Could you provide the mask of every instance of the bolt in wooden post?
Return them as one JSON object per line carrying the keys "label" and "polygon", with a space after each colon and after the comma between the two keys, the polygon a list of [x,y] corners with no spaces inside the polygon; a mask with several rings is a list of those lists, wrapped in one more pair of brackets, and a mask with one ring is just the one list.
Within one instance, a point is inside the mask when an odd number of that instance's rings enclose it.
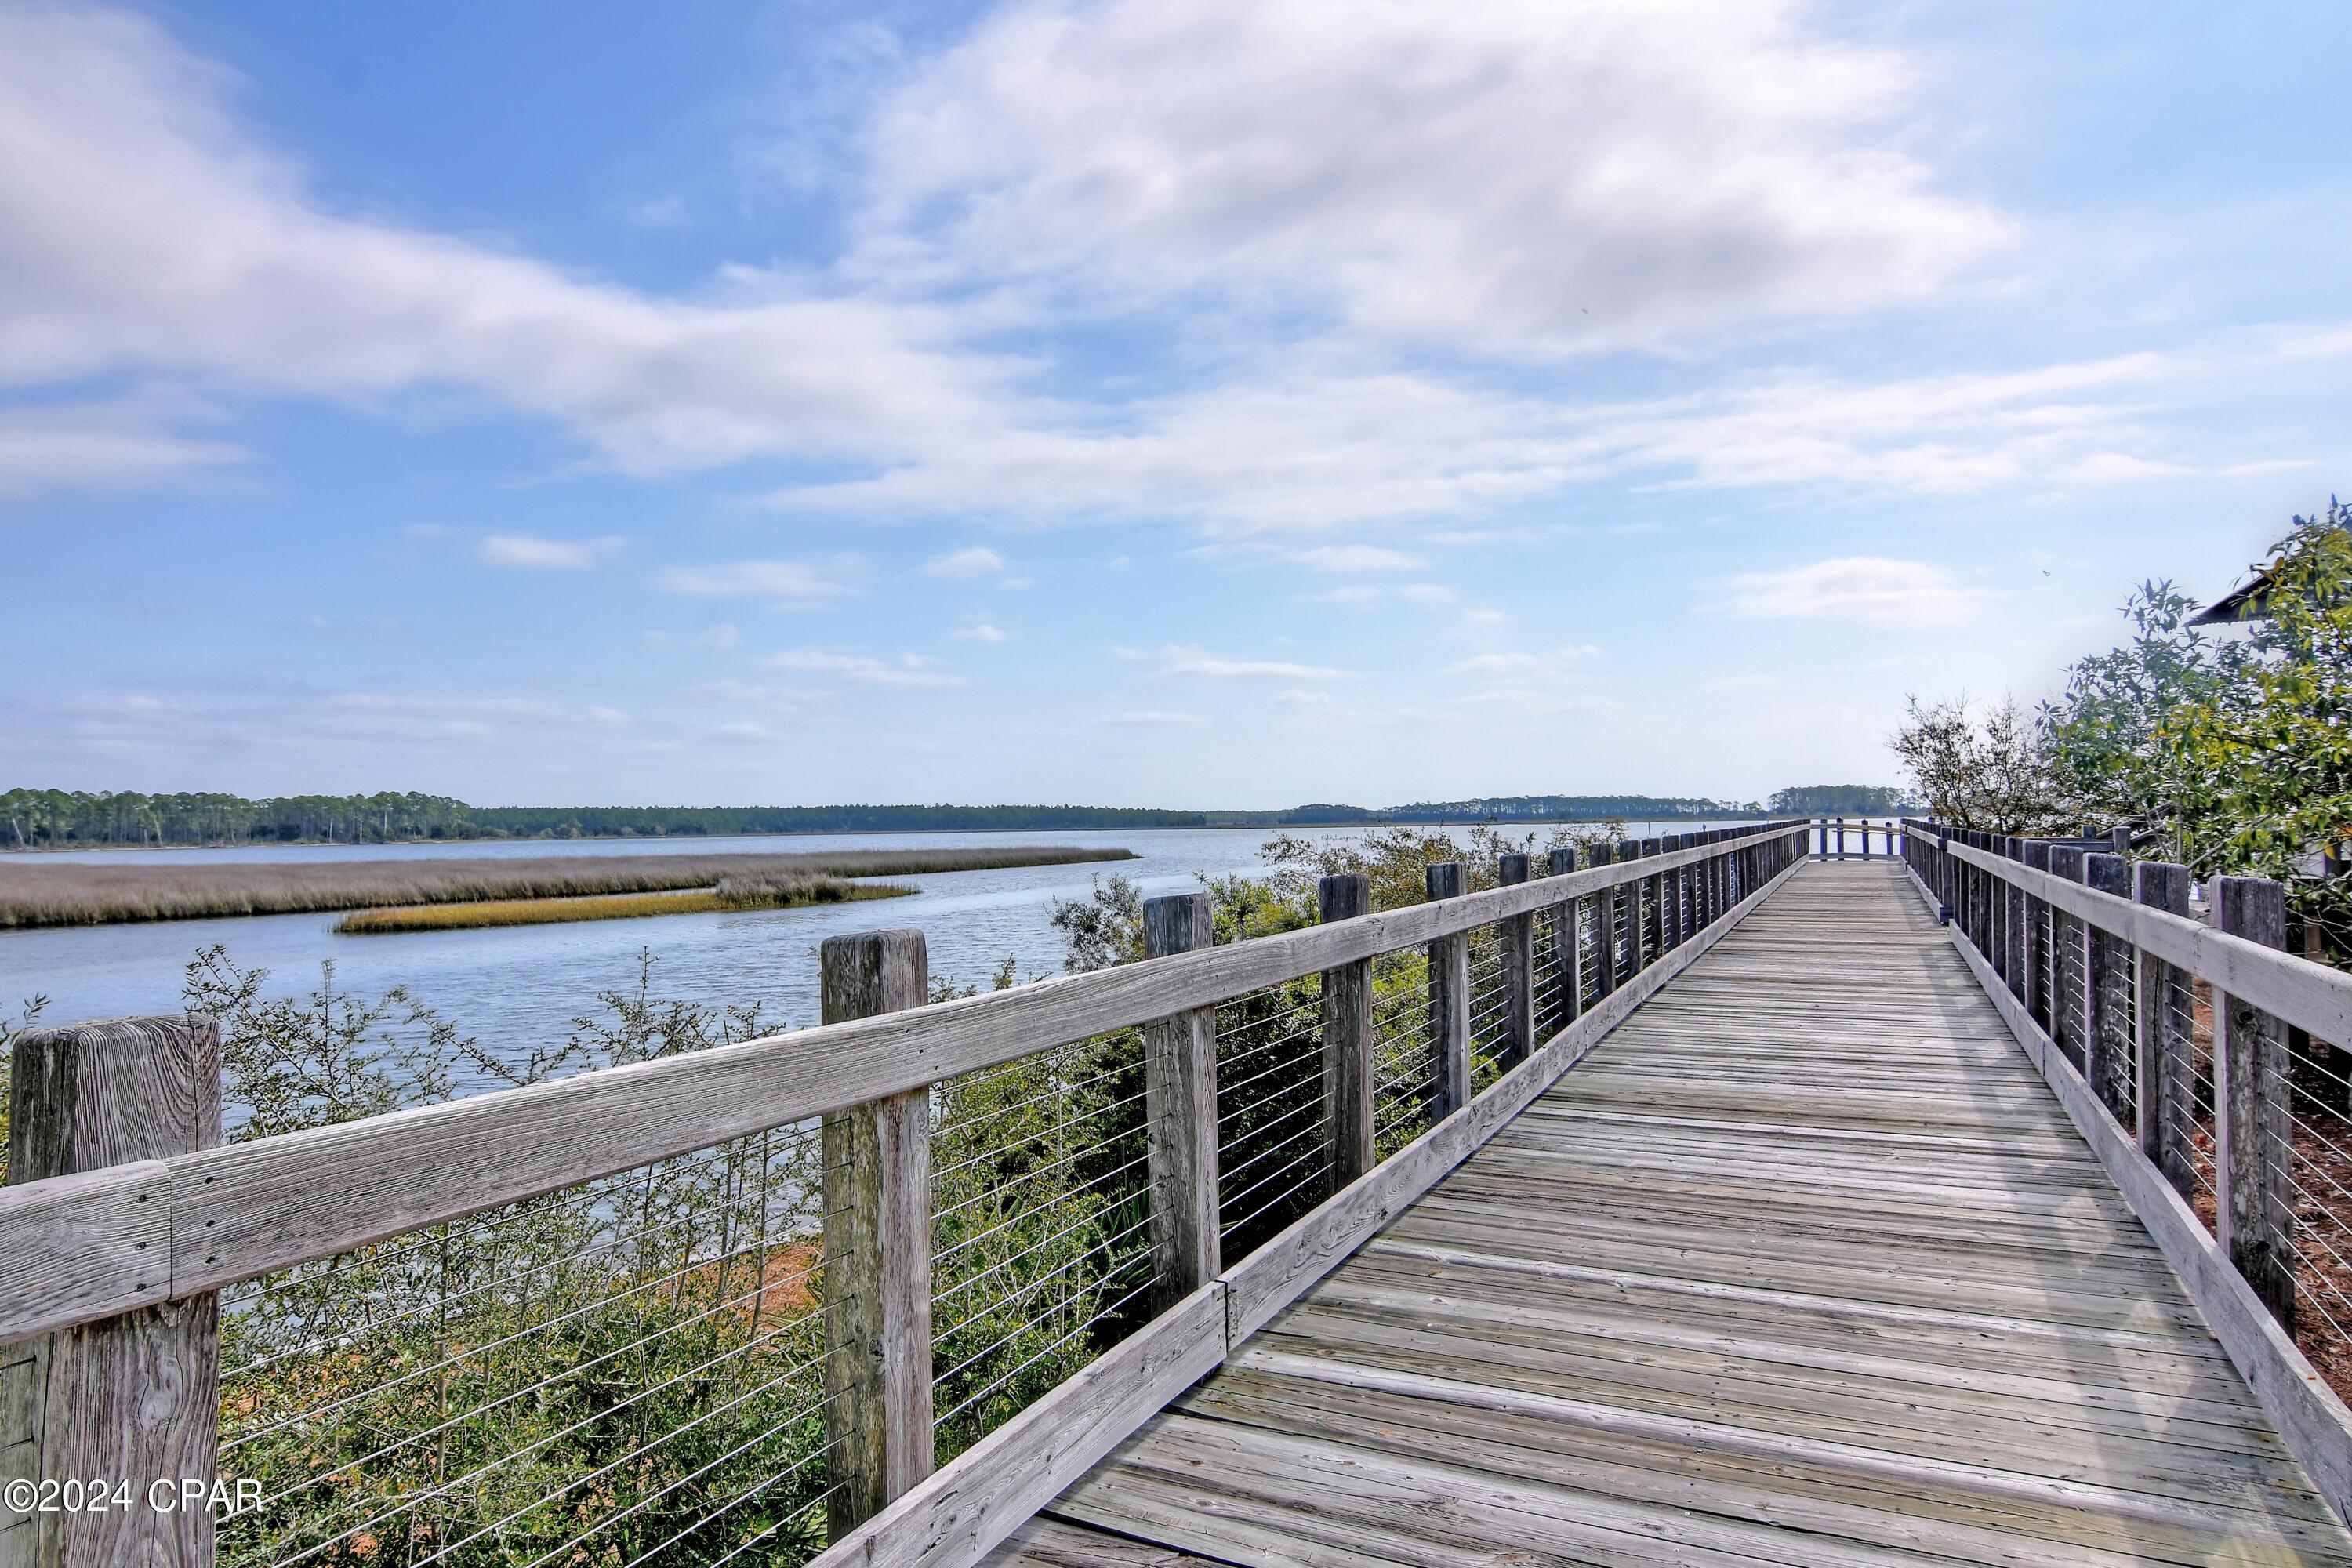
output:
{"label": "bolt in wooden post", "polygon": [[[1371,966],[1368,959],[1322,972],[1320,1016],[1326,1124],[1329,1139],[1331,1181],[1334,1191],[1370,1171],[1375,1163],[1374,1059]],[[1326,923],[1370,912],[1370,878],[1359,873],[1321,877],[1318,885],[1318,919]]]}
{"label": "bolt in wooden post", "polygon": [[[2217,1243],[2282,1323],[2292,1327],[2295,1301],[2291,1256],[2289,1059],[2284,1029],[2277,1018],[2226,994],[2216,993],[2213,1011],[2215,1019]],[[2220,931],[2274,948],[2285,946],[2285,908],[2284,885],[2263,879],[2226,877],[2218,879],[2217,924]]]}
{"label": "bolt in wooden post", "polygon": [[[23,1513],[0,1505],[0,1563],[8,1568],[212,1568],[215,1518],[209,1506],[159,1510],[146,1505],[153,1483],[215,1482],[218,1404],[218,1303],[208,1291],[0,1348],[0,1481],[121,1481],[134,1495],[130,1510]],[[12,1049],[10,1185],[183,1154],[220,1144],[222,1131],[221,1055],[217,1025],[209,1017],[187,1014],[29,1032]],[[156,1238],[132,1244],[132,1269],[154,1269],[151,1282],[169,1279],[168,1222],[160,1215]]]}
{"label": "bolt in wooden post", "polygon": [[[2138,1147],[2184,1197],[2193,1197],[2195,1182],[2185,1122],[2193,1110],[2190,1023],[2193,1004],[2189,973],[2142,951],[2137,954],[2140,968],[2135,1044]],[[2189,914],[2190,877],[2186,866],[2144,861],[2134,867],[2134,898],[2137,903],[2184,917]]]}
{"label": "bolt in wooden post", "polygon": [[[827,1505],[827,1530],[835,1542],[929,1475],[933,1468],[929,1094],[921,1088],[872,1100],[825,1117],[823,1121],[826,1435],[828,1474],[835,1494]],[[820,947],[821,1018],[828,1024],[920,1006],[927,999],[929,974],[925,938],[918,930],[896,930],[830,937]]]}
{"label": "bolt in wooden post", "polygon": [[[1468,933],[1455,933],[1426,943],[1427,984],[1432,1024],[1433,1089],[1430,1121],[1432,1125],[1467,1105],[1470,1096]],[[1425,893],[1431,901],[1460,897],[1465,889],[1464,867],[1458,862],[1432,863],[1425,868]]]}
{"label": "bolt in wooden post", "polygon": [[[2101,1100],[2119,1120],[2132,1109],[2125,1073],[2133,1061],[2132,1028],[2129,1015],[2129,947],[2087,921],[2084,923],[2086,1078]],[[2120,898],[2130,897],[2130,866],[2122,857],[2108,854],[2085,855],[2083,874],[2087,888]]]}
{"label": "bolt in wooden post", "polygon": [[[1570,900],[1553,907],[1556,975],[1560,999],[1559,1024],[1562,1028],[1580,1016],[1582,1000],[1580,953],[1580,914],[1584,900]],[[1551,849],[1548,858],[1548,873],[1555,878],[1570,874],[1577,869],[1578,852],[1574,847]]]}
{"label": "bolt in wooden post", "polygon": [[[1150,1023],[1143,1030],[1148,1149],[1156,1308],[1164,1309],[1212,1281],[1222,1269],[1218,1191],[1219,1161],[1214,1007],[1195,1008]],[[1147,959],[1209,948],[1214,943],[1211,899],[1205,891],[1149,899],[1142,907]]]}

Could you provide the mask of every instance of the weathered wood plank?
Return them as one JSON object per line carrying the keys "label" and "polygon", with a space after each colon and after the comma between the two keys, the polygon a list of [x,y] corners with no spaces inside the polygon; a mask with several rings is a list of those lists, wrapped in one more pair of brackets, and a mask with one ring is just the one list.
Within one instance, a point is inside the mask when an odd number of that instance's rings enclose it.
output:
{"label": "weathered wood plank", "polygon": [[[1214,1008],[1193,1009],[1145,1026],[1144,1059],[1156,1309],[1163,1309],[1206,1285],[1222,1269],[1218,1200],[1219,1161]],[[1214,945],[1210,896],[1198,892],[1148,899],[1143,908],[1146,956],[1159,957]]]}
{"label": "weathered wood plank", "polygon": [[[219,1342],[217,1296],[204,1290],[50,1332],[31,1353],[0,1352],[0,1442],[16,1439],[5,1466],[39,1482],[122,1482],[142,1504],[154,1484],[211,1486],[216,1469]],[[222,1138],[221,1039],[214,1020],[191,1014],[32,1032],[17,1038],[12,1050],[10,1185],[54,1181],[68,1188],[111,1166],[151,1169],[164,1157],[217,1145]],[[210,1509],[121,1508],[39,1512],[0,1531],[0,1568],[107,1568],[132,1563],[161,1568],[212,1568],[215,1520]],[[109,1248],[141,1293],[168,1277],[169,1239],[100,1203],[108,1239],[131,1237],[131,1258]],[[131,1208],[161,1209],[155,1196],[133,1193]]]}
{"label": "weathered wood plank", "polygon": [[1777,881],[1762,887],[1726,915],[1717,928],[1671,959],[1636,975],[1497,1081],[1485,1094],[1274,1238],[1222,1277],[1228,1289],[1229,1337],[1236,1342],[1264,1323],[1471,1154],[1654,994],[1731,931],[1780,885]]}
{"label": "weathered wood plank", "polygon": [[1211,1283],[1102,1355],[813,1561],[811,1568],[846,1568],[850,1564],[966,1568],[983,1560],[998,1544],[1180,1392],[1223,1360],[1225,1319],[1222,1285]]}
{"label": "weathered wood plank", "polygon": [[[1530,912],[1508,917],[1498,924],[1502,957],[1507,1010],[1498,1059],[1506,1068],[1528,1058],[1536,1047],[1535,1024],[1534,915]],[[1513,886],[1527,883],[1530,875],[1530,857],[1514,852],[1497,858],[1497,885]]]}
{"label": "weathered wood plank", "polygon": [[[827,1116],[823,1123],[824,1373],[828,1528],[837,1541],[930,1473],[933,1460],[929,1094],[919,1089],[889,1096]],[[929,986],[926,943],[919,931],[898,930],[828,937],[820,947],[821,1007],[827,1023],[922,1005]]]}
{"label": "weathered wood plank", "polygon": [[[1467,936],[1457,932],[1432,942],[1425,946],[1427,981],[1433,1043],[1434,1090],[1429,1121],[1433,1126],[1467,1104],[1470,1097],[1470,993]],[[1425,867],[1425,894],[1430,901],[1460,898],[1465,890],[1464,867],[1458,862],[1440,862]]]}
{"label": "weathered wood plank", "polygon": [[[2352,1511],[2352,1412],[2326,1385],[2173,1186],[2147,1161],[2064,1061],[2054,1042],[1992,976],[1981,955],[1962,941],[1953,944],[1981,982],[1993,1003],[2173,1267],[2218,1341],[2256,1394],[2279,1432],[2340,1519]],[[1933,897],[1918,883],[1922,898]]]}
{"label": "weathered wood plank", "polygon": [[[2218,1244],[2282,1323],[2292,1327],[2296,1304],[2292,1257],[2290,1063],[2284,1026],[2254,1004],[2218,990],[2214,997],[2216,1233]],[[2286,942],[2284,888],[2269,879],[2225,877],[2217,879],[2216,921],[2224,933],[2283,951]]]}
{"label": "weathered wood plank", "polygon": [[[1320,989],[1320,1036],[1324,1126],[1333,1188],[1342,1186],[1371,1169],[1376,1161],[1375,1082],[1376,1068],[1370,961],[1360,960],[1322,972]],[[1322,876],[1318,886],[1318,920],[1327,924],[1361,918],[1370,912],[1370,879],[1361,873]]]}

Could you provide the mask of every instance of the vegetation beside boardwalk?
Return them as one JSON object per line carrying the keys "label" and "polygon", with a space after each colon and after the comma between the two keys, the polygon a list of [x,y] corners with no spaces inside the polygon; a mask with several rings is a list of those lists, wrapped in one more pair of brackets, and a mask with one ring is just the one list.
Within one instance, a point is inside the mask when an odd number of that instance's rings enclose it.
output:
{"label": "vegetation beside boardwalk", "polygon": [[1972,706],[1965,697],[1913,703],[1894,746],[1936,819],[1958,826],[2020,837],[2128,830],[2140,855],[2186,865],[2199,880],[2229,874],[2284,881],[2292,916],[2291,945],[2313,957],[2352,961],[2352,507],[2335,501],[2325,515],[2298,519],[2276,545],[2260,612],[2239,626],[2197,626],[2198,601],[2166,581],[2145,582],[2123,605],[2130,640],[2073,664],[2061,696],[2032,711],[2011,700]]}
{"label": "vegetation beside boardwalk", "polygon": [[748,884],[735,879],[724,879],[716,889],[583,898],[507,900],[360,910],[341,919],[332,929],[339,934],[388,934],[792,908],[914,895],[918,889],[890,884],[854,882],[834,878],[771,879]]}
{"label": "vegetation beside boardwalk", "polygon": [[759,879],[904,876],[1137,858],[1128,848],[1009,844],[972,848],[929,847],[766,854],[583,855],[272,863],[96,864],[37,861],[0,863],[0,928],[71,925],[466,903],[492,900],[543,900],[717,889],[726,880],[749,889]]}

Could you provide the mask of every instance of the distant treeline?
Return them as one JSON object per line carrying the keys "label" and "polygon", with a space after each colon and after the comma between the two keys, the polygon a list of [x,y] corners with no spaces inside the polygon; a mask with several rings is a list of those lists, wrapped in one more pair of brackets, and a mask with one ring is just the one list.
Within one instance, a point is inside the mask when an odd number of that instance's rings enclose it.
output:
{"label": "distant treeline", "polygon": [[[1706,818],[1763,814],[1764,803],[1631,795],[1506,796],[1378,807],[1320,803],[1273,811],[1181,810],[1076,805],[853,805],[817,806],[674,807],[475,806],[452,797],[391,792],[350,796],[302,795],[256,800],[210,792],[164,795],[17,789],[0,795],[0,848],[107,846],[716,836],[875,832],[1123,830],[1197,827]],[[1780,791],[1768,805],[1772,814],[1885,815],[1898,809],[1896,791],[1840,784]]]}
{"label": "distant treeline", "polygon": [[1888,816],[1919,809],[1919,804],[1902,791],[1885,787],[1853,784],[1790,787],[1775,792],[1768,804],[1769,814],[1774,816]]}

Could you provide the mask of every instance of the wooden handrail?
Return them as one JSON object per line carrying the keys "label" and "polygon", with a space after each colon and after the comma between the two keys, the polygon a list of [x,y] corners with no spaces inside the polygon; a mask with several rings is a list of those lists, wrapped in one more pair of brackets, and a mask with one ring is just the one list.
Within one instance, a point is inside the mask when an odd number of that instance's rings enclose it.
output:
{"label": "wooden handrail", "polygon": [[[1716,831],[1702,845],[1324,925],[869,1017],[70,1178],[0,1189],[0,1343],[211,1289],[764,1130],[789,1125],[1119,1028],[1133,1027],[1284,982],[1423,943],[1803,831],[1812,824],[1792,819]],[[152,1268],[150,1242],[168,1237],[169,1269]]]}
{"label": "wooden handrail", "polygon": [[2199,921],[2106,893],[1948,837],[1948,832],[1923,823],[1912,828],[1926,838],[1941,839],[1941,851],[2027,894],[2200,976],[2214,986],[2323,1039],[2352,1041],[2352,974],[2208,926]]}

